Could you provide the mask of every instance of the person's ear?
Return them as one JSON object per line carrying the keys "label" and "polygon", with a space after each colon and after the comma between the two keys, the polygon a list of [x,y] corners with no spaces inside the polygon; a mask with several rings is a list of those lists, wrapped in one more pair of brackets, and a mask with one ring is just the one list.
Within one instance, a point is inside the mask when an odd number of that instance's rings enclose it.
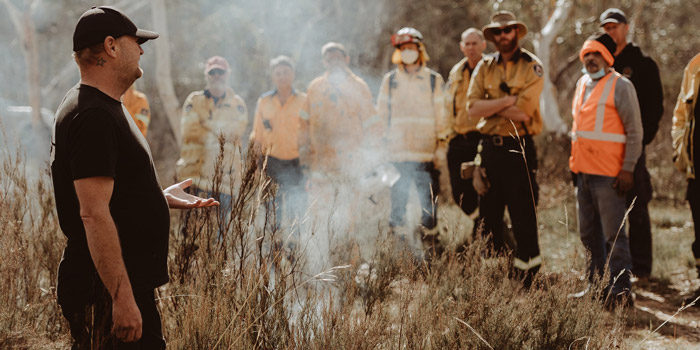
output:
{"label": "person's ear", "polygon": [[104,40],[103,42],[104,48],[105,53],[109,56],[113,58],[116,58],[117,52],[118,50],[117,45],[118,47],[117,42],[115,38],[111,36],[107,36]]}

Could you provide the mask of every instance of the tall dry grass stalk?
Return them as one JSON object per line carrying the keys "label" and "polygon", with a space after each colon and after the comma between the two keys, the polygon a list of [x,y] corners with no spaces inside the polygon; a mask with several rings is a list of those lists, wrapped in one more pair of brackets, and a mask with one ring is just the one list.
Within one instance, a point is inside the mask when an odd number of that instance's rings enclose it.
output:
{"label": "tall dry grass stalk", "polygon": [[[509,257],[484,259],[487,244],[477,237],[459,254],[449,252],[427,263],[419,260],[380,224],[376,225],[374,253],[366,258],[360,255],[352,232],[341,239],[339,233],[331,243],[330,260],[335,267],[313,272],[303,241],[294,246],[286,244],[299,232],[319,234],[321,229],[308,224],[309,218],[282,221],[281,227],[275,224],[274,196],[276,188],[265,175],[257,155],[251,153],[244,156],[243,169],[234,169],[220,157],[219,176],[232,176],[240,186],[234,189],[230,207],[174,212],[169,261],[171,282],[158,290],[157,295],[162,314],[165,335],[171,349],[566,349],[622,348],[624,325],[621,314],[604,312],[600,301],[594,298],[572,299],[566,296],[586,287],[587,283],[574,274],[548,275],[543,271],[530,291],[523,290],[520,282],[509,278]],[[44,343],[67,344],[67,328],[61,317],[52,288],[64,240],[58,228],[51,189],[45,174],[31,183],[23,172],[20,156],[4,157],[0,185],[0,247],[5,255],[0,270],[0,348],[36,348],[33,338],[45,339]],[[219,196],[214,180],[215,197]],[[594,288],[602,290],[599,282]]]}

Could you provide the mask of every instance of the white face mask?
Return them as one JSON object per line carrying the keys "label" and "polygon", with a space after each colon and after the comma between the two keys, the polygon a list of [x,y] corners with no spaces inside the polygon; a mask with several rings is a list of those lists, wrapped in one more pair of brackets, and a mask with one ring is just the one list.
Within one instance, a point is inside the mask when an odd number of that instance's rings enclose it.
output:
{"label": "white face mask", "polygon": [[401,59],[404,64],[411,64],[415,63],[418,60],[419,54],[418,50],[408,49],[406,50],[401,51]]}

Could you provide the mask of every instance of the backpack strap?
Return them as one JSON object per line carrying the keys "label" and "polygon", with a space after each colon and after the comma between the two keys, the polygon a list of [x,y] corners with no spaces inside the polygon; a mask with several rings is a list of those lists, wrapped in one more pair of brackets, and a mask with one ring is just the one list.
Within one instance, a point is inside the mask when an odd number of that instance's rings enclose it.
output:
{"label": "backpack strap", "polygon": [[388,116],[387,125],[391,125],[392,108],[391,101],[392,95],[392,91],[395,87],[396,83],[395,81],[396,77],[396,70],[395,70],[390,73],[389,79],[388,96],[387,108],[388,106]]}

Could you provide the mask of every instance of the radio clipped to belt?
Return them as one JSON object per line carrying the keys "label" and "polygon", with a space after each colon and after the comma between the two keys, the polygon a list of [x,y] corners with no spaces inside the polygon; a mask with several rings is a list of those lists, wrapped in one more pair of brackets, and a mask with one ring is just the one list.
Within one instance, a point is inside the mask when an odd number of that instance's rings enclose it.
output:
{"label": "radio clipped to belt", "polygon": [[487,177],[485,168],[481,166],[481,152],[483,148],[482,141],[480,141],[477,147],[477,153],[473,161],[461,163],[460,174],[462,179],[472,179],[472,183],[474,188],[479,195],[482,196],[486,194],[490,188],[490,184]]}

